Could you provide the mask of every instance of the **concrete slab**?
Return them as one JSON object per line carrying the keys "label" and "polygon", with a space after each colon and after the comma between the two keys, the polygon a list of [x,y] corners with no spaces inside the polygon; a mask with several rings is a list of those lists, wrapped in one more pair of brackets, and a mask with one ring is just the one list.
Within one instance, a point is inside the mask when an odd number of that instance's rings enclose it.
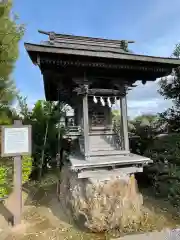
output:
{"label": "concrete slab", "polygon": [[111,170],[86,170],[79,173],[78,174],[78,178],[92,178],[102,180],[109,180],[113,177],[118,177],[123,175],[127,175],[133,173],[139,172],[143,172],[143,168],[141,167],[129,167],[127,168],[123,168]]}
{"label": "concrete slab", "polygon": [[106,156],[98,156],[90,157],[89,160],[85,161],[85,158],[81,155],[80,154],[76,155],[70,155],[69,159],[70,159],[72,171],[73,170],[79,169],[79,170],[87,168],[97,168],[111,166],[118,166],[129,165],[129,166],[138,164],[141,165],[145,165],[152,162],[150,159],[142,156],[130,153],[131,154],[124,155]]}

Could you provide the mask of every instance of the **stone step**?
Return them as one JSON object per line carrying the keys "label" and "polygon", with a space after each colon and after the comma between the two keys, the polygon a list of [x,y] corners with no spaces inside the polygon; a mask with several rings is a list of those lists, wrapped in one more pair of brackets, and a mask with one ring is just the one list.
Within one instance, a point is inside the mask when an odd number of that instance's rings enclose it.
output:
{"label": "stone step", "polygon": [[101,135],[103,136],[97,135],[93,135],[88,137],[90,138],[88,139],[100,139],[104,140],[108,138],[111,138],[112,135],[108,136],[105,136]]}
{"label": "stone step", "polygon": [[96,143],[94,142],[98,143],[96,142],[101,143],[107,143],[109,142],[103,139],[90,139],[89,142],[92,143]]}
{"label": "stone step", "polygon": [[94,145],[90,144],[88,145],[92,148],[96,147],[94,148],[103,148],[114,147],[114,145],[110,144],[92,144]]}
{"label": "stone step", "polygon": [[94,147],[94,146],[98,147],[96,146],[111,146],[111,144],[107,143],[92,143],[94,144],[90,143],[90,146]]}
{"label": "stone step", "polygon": [[101,149],[105,148],[109,149],[110,148],[114,149],[115,147],[114,146],[109,144],[110,145],[100,145],[96,144],[98,145],[90,145],[90,149],[91,148],[95,149],[94,148],[96,149],[103,148]]}
{"label": "stone step", "polygon": [[89,142],[95,142],[93,141],[100,142],[107,142],[107,140],[99,138],[93,138],[91,139],[90,137]]}
{"label": "stone step", "polygon": [[109,144],[109,142],[104,140],[100,140],[94,139],[95,140],[88,141],[92,144],[98,143],[101,144]]}
{"label": "stone step", "polygon": [[116,156],[119,157],[119,155],[124,155],[129,153],[128,151],[118,150],[115,149],[111,150],[103,150],[97,151],[99,150],[95,151],[92,151],[88,154],[93,157],[94,156],[100,156],[104,157],[106,156],[110,157],[108,156],[114,156],[112,157]]}
{"label": "stone step", "polygon": [[89,142],[95,142],[93,141],[100,142],[109,142],[111,140],[107,139],[95,138],[91,139],[89,139]]}
{"label": "stone step", "polygon": [[100,149],[98,150],[103,149],[108,149],[106,150],[110,149],[112,150],[117,148],[114,147],[116,146],[110,145],[92,145],[94,146],[90,145],[89,148],[92,149],[98,149],[96,150]]}
{"label": "stone step", "polygon": [[[103,154],[108,155],[115,155],[120,154],[117,151],[116,146],[113,145],[113,143],[109,143],[108,140],[104,139],[102,136],[98,135],[91,135],[89,139],[89,148],[93,156],[94,155],[98,154],[98,156],[105,155]],[[82,146],[84,143],[83,141]],[[116,153],[113,152],[116,151]],[[105,151],[107,152],[104,152]],[[96,153],[93,153],[94,152]]]}
{"label": "stone step", "polygon": [[103,131],[105,132],[99,131],[92,131],[94,132],[90,132],[89,135],[90,136],[94,136],[92,137],[97,136],[105,136],[112,135],[110,136],[115,135],[116,135],[116,134],[110,131]]}
{"label": "stone step", "polygon": [[106,151],[113,151],[118,150],[114,147],[110,147],[106,148],[90,148],[90,152],[95,152],[104,151],[108,152]]}

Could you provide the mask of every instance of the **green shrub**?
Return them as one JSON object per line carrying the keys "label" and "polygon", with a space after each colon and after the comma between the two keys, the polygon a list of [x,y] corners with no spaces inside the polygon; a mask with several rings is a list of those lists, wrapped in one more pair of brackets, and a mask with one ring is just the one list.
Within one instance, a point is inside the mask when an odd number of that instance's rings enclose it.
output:
{"label": "green shrub", "polygon": [[1,166],[0,167],[0,197],[3,197],[7,195],[8,193],[7,185],[6,181],[7,177],[7,169]]}
{"label": "green shrub", "polygon": [[[11,158],[0,158],[0,198],[5,196],[11,193],[13,185],[13,159]],[[29,176],[31,172],[32,168],[32,158],[29,156],[24,156],[22,159],[22,182],[23,184],[29,180]]]}
{"label": "green shrub", "polygon": [[32,158],[29,156],[24,156],[22,162],[22,180],[23,184],[29,180],[29,176],[30,176],[32,169]]}
{"label": "green shrub", "polygon": [[150,157],[156,162],[162,162],[167,161],[172,164],[175,164],[180,166],[180,134],[170,134],[165,136],[164,136],[157,139],[153,141],[153,142],[146,151],[144,155]]}
{"label": "green shrub", "polygon": [[156,139],[146,151],[145,156],[149,157],[155,162],[150,166],[149,166],[144,169],[144,174],[148,175],[148,178],[152,180],[153,186],[155,193],[161,197],[167,198],[171,203],[175,205],[180,206],[180,134],[169,134],[171,135],[164,136],[158,139]]}

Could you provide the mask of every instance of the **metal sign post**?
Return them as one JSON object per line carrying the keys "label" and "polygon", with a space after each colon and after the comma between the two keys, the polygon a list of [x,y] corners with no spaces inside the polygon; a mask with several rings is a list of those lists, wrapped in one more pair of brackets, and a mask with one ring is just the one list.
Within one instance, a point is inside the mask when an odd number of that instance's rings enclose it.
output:
{"label": "metal sign post", "polygon": [[14,187],[13,191],[14,201],[13,200],[14,206],[13,214],[14,218],[14,225],[17,225],[21,223],[22,205],[22,156],[27,155],[31,155],[31,126],[29,125],[22,125],[22,122],[19,120],[15,121],[14,120],[14,125],[10,126],[9,125],[3,126],[1,128],[2,137],[1,138],[1,156],[4,157],[14,157]]}

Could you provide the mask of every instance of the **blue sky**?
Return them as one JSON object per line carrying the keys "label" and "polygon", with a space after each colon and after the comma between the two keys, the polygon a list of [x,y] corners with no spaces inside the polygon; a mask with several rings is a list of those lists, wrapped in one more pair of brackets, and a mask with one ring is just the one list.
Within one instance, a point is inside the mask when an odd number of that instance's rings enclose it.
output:
{"label": "blue sky", "polygon": [[[44,93],[42,76],[38,68],[33,65],[28,56],[24,48],[24,42],[40,43],[40,41],[45,40],[46,36],[38,33],[37,30],[53,31],[61,33],[116,39],[120,39],[135,40],[136,43],[132,45],[131,49],[136,53],[160,56],[170,56],[176,43],[180,41],[180,27],[179,29],[180,16],[179,12],[180,8],[180,0],[137,0],[135,1],[129,0],[53,0],[49,1],[45,0],[14,0],[14,4],[13,11],[18,14],[20,18],[20,22],[26,24],[26,32],[20,44],[20,56],[14,72],[14,77],[18,88],[23,96],[27,96],[30,107],[37,99],[44,99]],[[155,81],[154,83],[149,83],[144,86],[140,84],[128,94],[128,103],[129,115],[132,116],[145,112],[154,113],[162,111],[170,104],[157,94],[158,85]]]}

